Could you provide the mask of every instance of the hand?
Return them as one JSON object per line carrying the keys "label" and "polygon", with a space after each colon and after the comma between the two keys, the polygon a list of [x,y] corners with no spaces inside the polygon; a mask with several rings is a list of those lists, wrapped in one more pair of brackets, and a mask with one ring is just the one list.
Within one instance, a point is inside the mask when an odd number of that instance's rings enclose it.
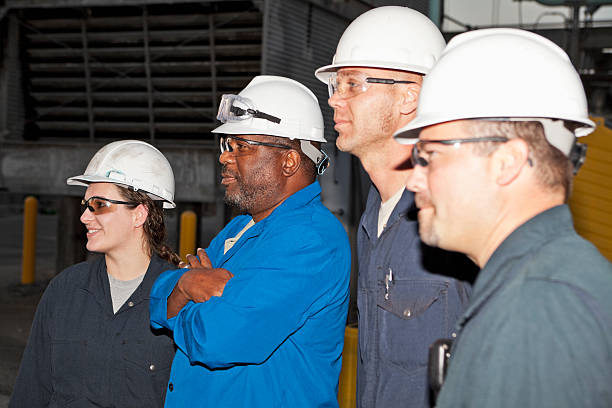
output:
{"label": "hand", "polygon": [[198,247],[197,252],[197,257],[191,254],[186,254],[187,262],[182,261],[178,263],[178,267],[182,269],[203,268],[212,268],[212,264],[206,253],[204,249]]}
{"label": "hand", "polygon": [[208,269],[210,268],[200,268],[196,269],[191,269],[184,274],[179,280],[175,288],[179,290],[186,299],[199,303],[207,301],[213,296],[221,297],[226,283],[234,276],[230,272],[222,268]]}
{"label": "hand", "polygon": [[167,308],[167,318],[171,318],[177,315],[180,311],[190,300],[199,303],[207,301],[213,296],[221,296],[227,282],[233,277],[232,273],[222,268],[212,268],[212,264],[206,253],[203,249],[199,248],[197,252],[199,259],[191,254],[187,255],[188,263],[190,270],[183,274],[168,299]]}

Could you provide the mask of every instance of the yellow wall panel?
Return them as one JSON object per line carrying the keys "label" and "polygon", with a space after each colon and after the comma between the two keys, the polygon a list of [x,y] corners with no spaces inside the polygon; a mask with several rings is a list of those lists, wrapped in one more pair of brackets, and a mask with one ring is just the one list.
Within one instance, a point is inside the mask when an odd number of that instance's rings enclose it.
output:
{"label": "yellow wall panel", "polygon": [[598,128],[590,135],[579,139],[579,141],[588,145],[586,160],[575,179],[573,192],[569,202],[573,215],[577,232],[594,244],[608,259],[612,262],[612,130],[605,126],[602,118],[594,118]]}
{"label": "yellow wall panel", "polygon": [[571,201],[573,208],[580,207],[580,216],[586,220],[594,221],[602,224],[608,227],[612,227],[612,220],[610,216],[612,213],[612,202],[608,201],[600,197],[589,195],[584,193],[578,194],[575,190],[574,197]]}

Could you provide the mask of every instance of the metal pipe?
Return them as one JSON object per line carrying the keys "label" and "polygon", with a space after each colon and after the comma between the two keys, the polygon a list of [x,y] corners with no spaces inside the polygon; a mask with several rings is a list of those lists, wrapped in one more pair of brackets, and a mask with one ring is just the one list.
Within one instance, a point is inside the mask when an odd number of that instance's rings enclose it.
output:
{"label": "metal pipe", "polygon": [[34,196],[28,196],[24,201],[24,214],[23,233],[22,256],[22,265],[21,284],[26,285],[34,284],[35,278],[36,244],[37,217],[38,201]]}
{"label": "metal pipe", "polygon": [[434,23],[437,27],[441,29],[441,25],[442,23],[441,18],[442,0],[429,0],[429,17]]}
{"label": "metal pipe", "polygon": [[580,5],[577,1],[573,6],[573,14],[570,45],[569,55],[572,61],[574,66],[578,71],[579,67],[580,50],[579,46],[580,40],[580,28],[579,23],[580,9]]}
{"label": "metal pipe", "polygon": [[181,215],[180,226],[179,253],[182,260],[186,261],[186,254],[195,254],[196,233],[197,217],[195,212],[189,210],[183,212]]}

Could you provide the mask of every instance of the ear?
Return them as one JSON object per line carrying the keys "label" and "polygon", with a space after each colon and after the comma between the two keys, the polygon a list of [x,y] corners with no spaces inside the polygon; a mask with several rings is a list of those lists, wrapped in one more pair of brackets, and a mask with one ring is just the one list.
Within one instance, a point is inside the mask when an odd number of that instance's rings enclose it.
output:
{"label": "ear", "polygon": [[529,149],[527,143],[521,139],[513,139],[503,144],[493,152],[493,163],[496,173],[496,182],[500,185],[508,185],[514,181],[521,173],[524,168],[529,166]]}
{"label": "ear", "polygon": [[294,175],[298,171],[301,166],[301,156],[296,150],[290,149],[284,156],[282,162],[282,175],[285,177],[290,177]]}
{"label": "ear", "polygon": [[133,225],[137,228],[139,228],[143,226],[148,216],[149,211],[147,207],[143,204],[139,204],[135,209],[134,207],[133,216]]}
{"label": "ear", "polygon": [[401,88],[402,90],[400,96],[400,113],[404,115],[409,115],[415,112],[417,107],[419,94],[421,89],[421,85],[416,83],[414,84],[409,84]]}

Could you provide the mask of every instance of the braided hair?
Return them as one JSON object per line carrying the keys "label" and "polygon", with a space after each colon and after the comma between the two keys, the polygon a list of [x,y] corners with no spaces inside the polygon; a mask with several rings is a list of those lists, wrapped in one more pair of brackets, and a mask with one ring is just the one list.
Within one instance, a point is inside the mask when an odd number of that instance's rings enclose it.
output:
{"label": "braided hair", "polygon": [[178,254],[171,249],[166,243],[167,235],[162,206],[162,202],[157,200],[153,200],[145,193],[138,191],[134,191],[125,187],[117,186],[122,197],[127,201],[136,202],[145,206],[148,211],[148,216],[143,226],[146,239],[147,248],[149,252],[149,256],[156,254],[161,258],[177,267],[181,260]]}

